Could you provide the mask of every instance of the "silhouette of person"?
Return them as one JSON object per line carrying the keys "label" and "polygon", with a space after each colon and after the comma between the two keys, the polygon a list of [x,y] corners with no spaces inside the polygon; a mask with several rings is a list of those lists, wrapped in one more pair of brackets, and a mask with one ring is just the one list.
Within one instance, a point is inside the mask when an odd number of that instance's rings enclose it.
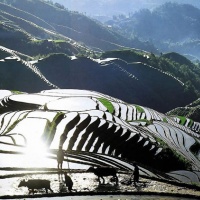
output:
{"label": "silhouette of person", "polygon": [[133,179],[135,187],[138,186],[135,184],[139,182],[139,170],[138,166],[134,163],[133,165],[135,168],[131,176],[131,177],[134,176],[134,179]]}
{"label": "silhouette of person", "polygon": [[66,171],[65,174],[64,173],[66,187],[68,188],[69,192],[73,191],[72,190],[73,184],[73,182],[71,178],[67,173]]}
{"label": "silhouette of person", "polygon": [[59,146],[59,149],[57,153],[57,168],[62,170],[62,168],[64,157],[64,153],[61,146]]}

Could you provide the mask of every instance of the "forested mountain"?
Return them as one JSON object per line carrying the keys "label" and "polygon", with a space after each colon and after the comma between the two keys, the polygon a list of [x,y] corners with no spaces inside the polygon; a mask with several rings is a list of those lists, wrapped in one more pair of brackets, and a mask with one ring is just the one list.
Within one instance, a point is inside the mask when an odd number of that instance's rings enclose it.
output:
{"label": "forested mountain", "polygon": [[48,0],[46,1],[57,3],[63,5],[70,10],[78,11],[82,13],[85,13],[93,17],[99,17],[99,19],[108,19],[108,18],[113,16],[114,15],[118,15],[122,14],[126,15],[129,13],[133,13],[141,9],[149,9],[151,10],[167,2],[174,2],[182,4],[190,4],[199,8],[200,8],[200,2],[196,0],[144,0],[94,0],[84,0],[80,2],[79,0]]}
{"label": "forested mountain", "polygon": [[179,107],[172,110],[166,113],[169,115],[182,116],[184,116],[195,121],[200,122],[200,99],[197,99],[197,100],[188,105],[184,107]]}
{"label": "forested mountain", "polygon": [[128,16],[122,15],[116,16],[111,20],[106,23],[114,28],[113,29],[118,31],[122,34],[130,38],[135,37],[139,37],[139,40],[150,41],[161,51],[166,52],[170,51],[174,51],[178,52],[182,54],[187,54],[194,57],[200,58],[199,50],[200,34],[200,10],[192,5],[186,4],[167,3],[156,8],[152,11],[148,9],[143,9],[139,11]]}

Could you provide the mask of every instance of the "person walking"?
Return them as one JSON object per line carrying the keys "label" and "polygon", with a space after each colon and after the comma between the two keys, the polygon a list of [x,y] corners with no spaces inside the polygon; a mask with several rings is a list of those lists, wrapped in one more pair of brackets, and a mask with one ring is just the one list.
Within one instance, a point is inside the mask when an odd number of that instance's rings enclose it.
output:
{"label": "person walking", "polygon": [[66,171],[65,174],[64,173],[66,187],[67,187],[69,192],[73,191],[72,190],[73,184],[73,182],[71,178],[67,173]]}
{"label": "person walking", "polygon": [[135,184],[139,182],[139,170],[138,166],[134,163],[134,166],[135,168],[133,173],[134,177],[134,184],[136,188],[137,185]]}
{"label": "person walking", "polygon": [[134,163],[133,166],[135,167],[133,172],[130,178],[130,182],[133,176],[134,187],[135,186],[136,188],[137,184],[135,183],[139,183],[139,169],[136,163]]}
{"label": "person walking", "polygon": [[59,146],[59,149],[57,153],[57,165],[58,171],[59,169],[62,170],[62,167],[64,159],[64,153],[62,149],[62,146]]}

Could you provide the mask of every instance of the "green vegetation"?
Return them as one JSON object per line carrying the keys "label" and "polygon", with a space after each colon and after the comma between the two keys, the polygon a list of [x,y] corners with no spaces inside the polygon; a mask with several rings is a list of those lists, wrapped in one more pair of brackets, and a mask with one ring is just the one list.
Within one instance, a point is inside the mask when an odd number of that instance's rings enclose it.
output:
{"label": "green vegetation", "polygon": [[111,102],[104,98],[98,98],[98,99],[108,110],[112,115],[114,111],[114,108]]}
{"label": "green vegetation", "polygon": [[24,92],[19,91],[15,90],[11,90],[12,93],[15,94],[23,94]]}
{"label": "green vegetation", "polygon": [[[170,163],[170,166],[171,170],[181,169],[190,170],[192,169],[192,165],[191,164],[186,158],[176,151],[170,148],[162,139],[155,137],[156,141],[158,142],[159,146],[160,147],[162,148],[162,152],[158,154],[159,155],[155,158],[161,162],[160,164],[164,171],[167,171],[168,169],[168,163]],[[158,168],[159,170],[159,165],[157,161]],[[163,163],[164,162],[166,163]]]}
{"label": "green vegetation", "polygon": [[[179,120],[180,118],[180,120],[179,124],[183,125],[184,127],[188,118],[184,116],[176,116]],[[189,122],[188,127],[192,127],[192,126],[194,122],[192,119],[189,119]]]}
{"label": "green vegetation", "polygon": [[168,122],[166,118],[163,118],[163,122],[169,123]]}
{"label": "green vegetation", "polygon": [[133,105],[136,107],[137,111],[137,112],[142,113],[144,113],[145,112],[143,108],[138,105]]}
{"label": "green vegetation", "polygon": [[53,42],[58,43],[62,43],[67,41],[64,40],[53,40]]}
{"label": "green vegetation", "polygon": [[27,113],[27,114],[22,117],[24,118],[19,119],[13,122],[15,123],[11,124],[3,134],[4,135],[5,135],[15,128],[22,120],[26,118],[26,116],[30,113]]}
{"label": "green vegetation", "polygon": [[197,94],[195,95],[200,96],[200,67],[195,65],[195,64],[190,63],[190,65],[187,63],[189,63],[189,59],[184,65],[182,62],[177,62],[179,61],[174,58],[181,56],[175,53],[173,59],[165,57],[164,55],[160,56],[156,56],[153,54],[151,54],[149,61],[148,59],[148,64],[153,67],[161,70],[175,77],[181,81],[185,84],[185,93],[188,93],[188,95],[192,95]]}
{"label": "green vegetation", "polygon": [[43,40],[36,39],[32,39],[31,41],[34,45],[34,43],[39,44],[41,44]]}
{"label": "green vegetation", "polygon": [[63,119],[64,115],[64,113],[60,112],[59,113],[58,112],[51,123],[49,120],[48,120],[45,127],[44,132],[42,136],[43,140],[47,143],[50,144],[55,134],[56,130],[56,128],[59,122]]}
{"label": "green vegetation", "polygon": [[[176,78],[181,81],[184,85],[184,91],[187,96],[188,99],[193,96],[196,96],[196,98],[200,97],[200,66],[194,64],[185,57],[180,55],[180,54],[172,52],[173,53],[162,54],[159,56],[152,53],[150,54],[141,51],[126,49],[123,49],[119,50],[109,51],[102,53],[101,58],[111,57],[118,58],[119,58],[129,63],[135,62],[139,62],[147,64],[147,65],[159,70]],[[188,102],[192,101],[193,100],[188,100]]]}
{"label": "green vegetation", "polygon": [[[130,13],[129,16],[124,16],[120,14],[119,16],[114,16],[113,20],[109,20],[106,24],[111,26],[116,31],[130,39],[137,38],[141,41],[149,41],[149,43],[152,43],[162,51],[165,52],[173,51],[178,52],[182,54],[187,54],[191,57],[195,58],[199,60],[200,56],[200,52],[199,43],[200,43],[199,36],[199,29],[197,28],[199,23],[200,10],[199,9],[188,4],[184,4],[172,3],[168,2],[152,10],[147,9],[143,9],[139,11],[134,13]],[[180,28],[173,28],[178,27]]]}
{"label": "green vegetation", "polygon": [[195,186],[200,187],[200,183],[192,182],[191,181],[191,185]]}
{"label": "green vegetation", "polygon": [[18,120],[16,120],[11,126],[10,125],[5,133],[4,131],[4,135],[8,133],[16,127],[20,121],[24,120],[22,119]]}
{"label": "green vegetation", "polygon": [[194,122],[191,118],[190,121],[188,125],[188,127],[192,128],[191,127],[193,126]]}
{"label": "green vegetation", "polygon": [[147,56],[149,56],[148,53],[143,53],[145,52],[135,50],[127,49],[124,48],[124,49],[109,51],[105,51],[107,52],[102,53],[101,58],[105,58],[110,57],[119,58],[123,60],[124,60],[129,63],[134,62],[147,62]]}
{"label": "green vegetation", "polygon": [[197,106],[191,107],[187,106],[185,107],[181,107],[174,109],[173,110],[168,112],[167,114],[170,115],[175,116],[173,115],[178,116],[184,116],[190,119],[189,127],[191,127],[194,123],[194,121],[199,122],[200,122],[200,107],[198,104]]}
{"label": "green vegetation", "polygon": [[180,170],[182,168],[183,169],[192,170],[192,166],[190,162],[183,156],[176,151],[171,149],[173,153],[174,157],[173,155],[172,157],[172,161],[173,161],[173,157],[175,158],[174,161],[174,162],[178,162],[178,164],[176,164],[180,166]]}
{"label": "green vegetation", "polygon": [[[7,19],[7,18],[15,25],[22,29],[28,33],[33,37],[44,39],[62,40],[66,40],[67,38],[71,38],[73,43],[76,41],[83,43],[87,46],[91,46],[98,50],[107,50],[116,49],[120,46],[126,46],[131,48],[135,47],[139,49],[143,49],[151,51],[156,52],[156,48],[151,45],[142,42],[138,40],[133,39],[131,40],[102,25],[102,24],[80,13],[67,10],[60,4],[56,3],[54,4],[50,1],[41,1],[23,0],[23,2],[19,1],[9,0],[4,0],[5,5],[1,3],[1,9],[7,13],[11,13],[13,16],[9,16],[2,12],[1,15]],[[44,28],[49,30],[51,31],[44,31]]]}
{"label": "green vegetation", "polygon": [[187,106],[190,107],[195,107],[200,106],[200,98],[196,100],[189,105]]}
{"label": "green vegetation", "polygon": [[178,116],[176,117],[180,119],[180,120],[179,124],[184,125],[185,125],[187,119],[185,118],[187,117],[182,116]]}

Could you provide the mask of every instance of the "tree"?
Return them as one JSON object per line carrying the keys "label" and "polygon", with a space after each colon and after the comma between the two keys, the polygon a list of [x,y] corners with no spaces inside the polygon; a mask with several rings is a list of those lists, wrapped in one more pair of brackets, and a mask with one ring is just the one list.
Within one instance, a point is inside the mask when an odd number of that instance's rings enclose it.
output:
{"label": "tree", "polygon": [[53,4],[58,8],[60,9],[64,9],[66,8],[62,5],[58,3]]}

